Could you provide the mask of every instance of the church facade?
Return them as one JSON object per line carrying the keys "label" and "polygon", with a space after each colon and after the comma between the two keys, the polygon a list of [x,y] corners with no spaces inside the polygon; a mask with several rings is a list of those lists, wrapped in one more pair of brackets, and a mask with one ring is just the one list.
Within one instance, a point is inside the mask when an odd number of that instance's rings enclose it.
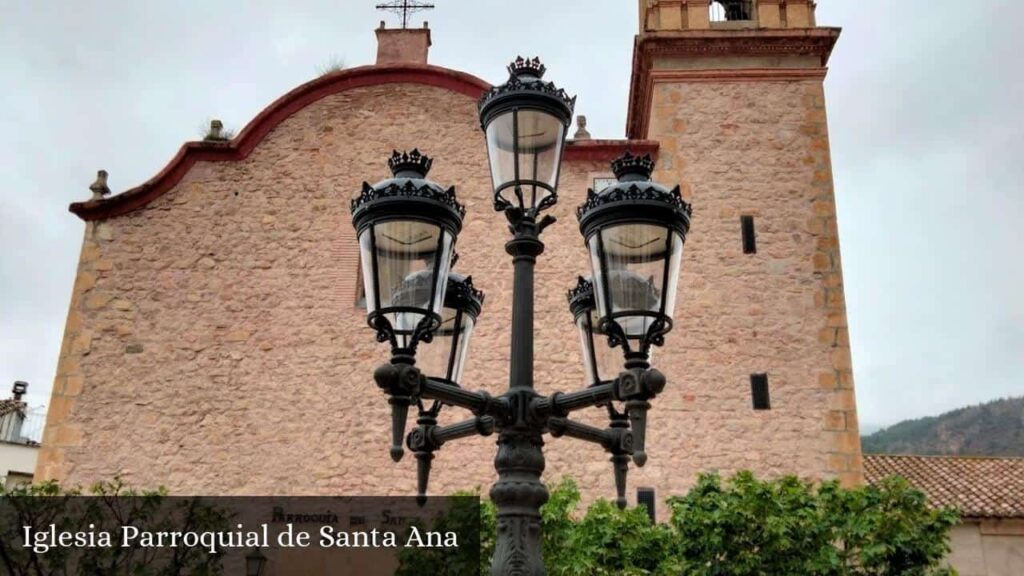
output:
{"label": "church facade", "polygon": [[[498,395],[507,385],[512,270],[504,256],[503,218],[491,209],[491,183],[476,104],[488,81],[428,62],[430,30],[380,28],[377,64],[330,72],[281,96],[232,139],[188,142],[160,173],[136,188],[110,195],[103,174],[93,186],[94,198],[70,207],[87,225],[36,476],[81,485],[119,475],[136,487],[166,486],[176,494],[415,494],[415,465],[410,457],[396,464],[389,457],[390,408],[370,375],[389,353],[365,326],[358,249],[347,206],[363,182],[384,179],[391,150],[419,149],[435,159],[430,178],[455,187],[467,211],[456,268],[487,293],[462,384]],[[675,327],[653,362],[669,379],[649,414],[646,467],[630,470],[631,501],[637,487],[653,489],[658,499],[685,492],[700,471],[749,469],[766,476],[789,474],[861,483],[862,469],[823,89],[828,59],[840,30],[816,26],[812,0],[761,0],[710,5],[706,0],[638,0],[639,30],[635,41],[626,138],[600,141],[580,132],[565,148],[555,223],[545,233],[546,252],[537,262],[536,384],[540,393],[575,390],[585,384],[577,338],[565,295],[588,263],[573,211],[596,181],[611,177],[609,161],[625,152],[651,155],[657,162],[654,180],[679,185],[694,211],[677,298]],[[493,482],[494,436],[468,439],[437,452],[430,491],[440,495]],[[590,498],[615,495],[611,465],[600,447],[546,436],[547,480],[572,475]],[[595,408],[582,418],[603,426],[605,412]],[[442,425],[466,417],[451,409],[442,415]]]}

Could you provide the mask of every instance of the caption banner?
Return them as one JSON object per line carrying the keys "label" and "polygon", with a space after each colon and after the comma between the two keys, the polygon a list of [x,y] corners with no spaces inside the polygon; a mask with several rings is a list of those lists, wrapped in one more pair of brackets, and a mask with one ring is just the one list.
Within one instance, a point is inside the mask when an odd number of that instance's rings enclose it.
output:
{"label": "caption banner", "polygon": [[383,575],[424,573],[434,566],[465,566],[461,573],[476,574],[479,565],[480,539],[479,499],[475,497],[430,498],[422,506],[413,498],[369,497],[270,497],[70,496],[6,496],[0,498],[0,573],[15,576],[56,573],[120,575],[151,574],[214,574],[260,576],[351,574]]}

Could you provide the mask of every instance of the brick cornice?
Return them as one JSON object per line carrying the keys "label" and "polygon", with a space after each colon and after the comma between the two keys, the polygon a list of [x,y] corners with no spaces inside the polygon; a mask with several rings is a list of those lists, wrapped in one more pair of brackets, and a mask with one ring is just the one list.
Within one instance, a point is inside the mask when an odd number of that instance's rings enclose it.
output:
{"label": "brick cornice", "polygon": [[569,140],[563,154],[564,161],[578,161],[609,162],[628,152],[635,155],[649,154],[655,157],[660,146],[657,141],[645,140]]}
{"label": "brick cornice", "polygon": [[256,116],[235,138],[228,142],[194,141],[185,143],[167,165],[155,176],[143,184],[108,198],[72,203],[68,210],[87,221],[116,217],[140,208],[172,189],[197,162],[237,161],[245,159],[272,129],[296,112],[326,96],[360,87],[396,83],[412,83],[444,88],[475,99],[492,86],[473,75],[437,66],[404,64],[388,66],[365,66],[342,70],[322,76],[298,87],[276,100]]}
{"label": "brick cornice", "polygon": [[[657,81],[760,81],[767,80],[788,81],[824,78],[827,63],[841,29],[820,27],[805,29],[702,30],[669,31],[649,32],[636,37],[635,42],[626,132],[629,138],[646,139],[653,87]],[[819,67],[806,68],[714,68],[679,70],[654,70],[653,62],[660,58],[695,58],[724,56],[747,57],[782,56],[818,56]]]}

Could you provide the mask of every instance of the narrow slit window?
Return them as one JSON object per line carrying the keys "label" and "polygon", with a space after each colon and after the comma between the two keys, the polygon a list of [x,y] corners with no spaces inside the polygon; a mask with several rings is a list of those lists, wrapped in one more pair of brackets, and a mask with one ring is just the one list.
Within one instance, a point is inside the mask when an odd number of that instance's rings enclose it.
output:
{"label": "narrow slit window", "polygon": [[754,220],[753,216],[745,215],[741,217],[741,226],[743,253],[746,254],[753,254],[757,253]]}
{"label": "narrow slit window", "polygon": [[767,410],[771,409],[770,400],[768,378],[768,374],[751,374],[750,378],[752,394],[753,408],[756,410]]}
{"label": "narrow slit window", "polygon": [[641,487],[637,489],[637,501],[639,506],[643,506],[646,510],[649,517],[652,523],[656,522],[655,507],[655,490],[652,488]]}

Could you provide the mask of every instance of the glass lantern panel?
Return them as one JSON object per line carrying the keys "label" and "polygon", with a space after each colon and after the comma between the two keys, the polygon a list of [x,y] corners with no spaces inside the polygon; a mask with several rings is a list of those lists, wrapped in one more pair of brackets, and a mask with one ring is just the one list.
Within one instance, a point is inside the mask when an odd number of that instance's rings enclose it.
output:
{"label": "glass lantern panel", "polygon": [[453,238],[449,232],[434,224],[410,220],[394,220],[374,224],[373,229],[377,267],[377,305],[370,311],[379,310],[387,312],[400,346],[411,345],[411,336],[428,312],[440,313],[451,257]]}
{"label": "glass lantern panel", "polygon": [[[519,159],[519,179],[525,181],[536,181],[554,189],[557,183],[559,165],[565,128],[559,119],[549,114],[533,110],[520,110],[517,115],[519,145],[518,149]],[[552,193],[544,187],[523,183],[524,207],[535,207],[546,197]]]}
{"label": "glass lantern panel", "polygon": [[576,325],[580,340],[582,358],[584,369],[585,385],[589,386],[594,385],[600,382],[600,371],[597,366],[595,356],[595,347],[600,344],[600,338],[596,338],[591,329],[591,321],[590,314],[582,314],[576,318]]}
{"label": "glass lantern panel", "polygon": [[613,380],[623,370],[623,358],[620,350],[611,348],[605,334],[599,330],[599,319],[595,312],[588,314],[581,314],[576,320],[577,329],[580,336],[585,374],[586,385],[595,385],[605,381]]}
{"label": "glass lantern panel", "polygon": [[368,227],[362,231],[359,236],[361,267],[366,307],[368,313],[374,312],[378,308],[377,299],[376,281],[373,270],[373,260],[374,256],[372,236],[373,236],[372,228]]}
{"label": "glass lantern panel", "polygon": [[[645,335],[658,314],[672,315],[674,305],[682,242],[678,234],[665,226],[642,223],[618,225],[606,228],[591,237],[589,245],[595,277],[595,294],[601,316],[612,316],[630,339],[639,339]],[[663,294],[669,293],[663,309]],[[670,273],[666,276],[666,264]]]}
{"label": "glass lantern panel", "polygon": [[486,132],[487,147],[494,190],[502,185],[515,179],[515,154],[513,125],[514,127],[514,111],[509,111],[493,119],[488,126]]}
{"label": "glass lantern panel", "polygon": [[667,283],[664,289],[665,296],[664,313],[670,318],[675,318],[674,314],[677,297],[677,291],[684,249],[684,241],[680,234],[676,231],[672,231],[672,243],[671,256],[668,265],[668,270]]}
{"label": "glass lantern panel", "polygon": [[467,357],[470,338],[475,324],[471,315],[457,313],[455,309],[445,308],[443,312],[443,320],[431,343],[421,345],[417,354],[417,364],[426,375],[432,378],[443,379],[455,384],[460,384]]}
{"label": "glass lantern panel", "polygon": [[503,190],[501,196],[513,204],[528,208],[535,207],[551,192],[543,187],[537,186],[531,182],[539,182],[553,189],[557,183],[565,127],[558,118],[542,111],[526,109],[510,111],[492,120],[487,129],[487,143],[494,189],[515,181],[520,181],[523,198],[516,198],[514,189]]}
{"label": "glass lantern panel", "polygon": [[465,368],[468,358],[469,345],[472,333],[475,326],[475,320],[469,315],[463,314],[457,334],[458,336],[449,378],[454,384],[461,384],[463,372]]}

